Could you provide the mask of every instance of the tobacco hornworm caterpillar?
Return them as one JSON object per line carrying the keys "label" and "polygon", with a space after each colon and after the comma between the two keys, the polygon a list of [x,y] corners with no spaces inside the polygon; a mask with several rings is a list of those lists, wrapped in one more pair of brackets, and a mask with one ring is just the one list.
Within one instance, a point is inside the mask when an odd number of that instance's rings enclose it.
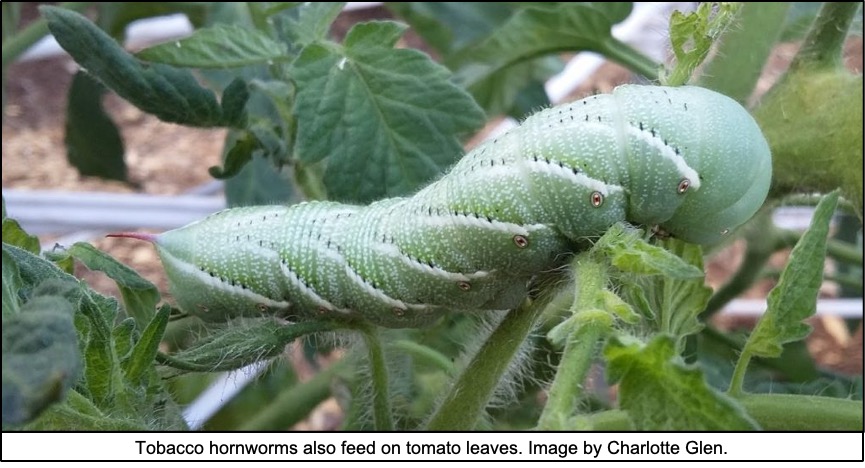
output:
{"label": "tobacco hornworm caterpillar", "polygon": [[579,239],[600,234],[617,221],[660,227],[673,236],[695,243],[712,244],[752,216],[765,200],[771,177],[771,158],[767,143],[749,113],[733,100],[712,91],[694,87],[621,86],[611,93],[543,110],[512,131],[469,152],[445,176],[410,197],[385,199],[365,207],[325,202],[227,209],[184,227],[160,235],[118,234],[154,241],[181,309],[213,321],[246,314],[285,313],[300,317],[339,316],[364,319],[387,327],[412,327],[431,322],[445,310],[497,310],[515,307],[526,294],[527,283],[535,274],[558,265]]}

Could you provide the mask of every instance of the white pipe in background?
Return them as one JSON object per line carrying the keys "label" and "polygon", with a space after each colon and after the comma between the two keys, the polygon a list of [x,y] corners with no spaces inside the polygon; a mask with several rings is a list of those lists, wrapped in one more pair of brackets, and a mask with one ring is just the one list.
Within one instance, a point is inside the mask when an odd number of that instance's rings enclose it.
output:
{"label": "white pipe in background", "polygon": [[78,230],[93,230],[114,231],[134,229],[168,230],[184,225],[225,208],[225,197],[188,195],[160,196],[145,194],[135,194],[92,192],[36,191],[4,189],[3,193],[9,217],[17,219],[25,230],[38,235],[71,232]]}

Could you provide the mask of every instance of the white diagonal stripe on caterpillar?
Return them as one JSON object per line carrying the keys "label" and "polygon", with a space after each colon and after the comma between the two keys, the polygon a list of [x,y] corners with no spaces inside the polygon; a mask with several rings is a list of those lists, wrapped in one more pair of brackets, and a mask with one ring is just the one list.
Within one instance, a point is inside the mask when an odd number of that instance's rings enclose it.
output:
{"label": "white diagonal stripe on caterpillar", "polygon": [[374,244],[374,249],[393,258],[397,258],[404,264],[416,270],[444,279],[454,281],[469,281],[484,278],[490,275],[493,271],[479,271],[468,273],[451,272],[436,266],[432,266],[426,263],[411,257],[405,254],[394,244],[378,242]]}
{"label": "white diagonal stripe on caterpillar", "polygon": [[353,312],[350,310],[337,307],[319,295],[313,288],[309,286],[288,266],[286,262],[282,261],[280,263],[280,268],[287,280],[296,288],[300,290],[302,294],[309,298],[318,306],[323,307],[329,311],[334,311],[347,314]]}
{"label": "white diagonal stripe on caterpillar", "polygon": [[[470,183],[470,180],[475,178],[487,180],[504,179],[514,179],[519,178],[525,170],[541,173],[564,179],[574,184],[600,193],[605,196],[622,191],[623,187],[619,185],[607,183],[591,177],[560,160],[539,157],[515,161],[508,164],[501,164],[491,167],[487,166],[481,171],[472,170],[463,172],[465,176],[465,183]],[[607,130],[606,126],[597,125]]]}
{"label": "white diagonal stripe on caterpillar", "polygon": [[211,275],[203,271],[198,267],[179,259],[175,256],[167,252],[163,252],[163,258],[169,262],[176,268],[185,274],[196,277],[203,283],[208,286],[245,297],[257,303],[263,304],[267,306],[281,309],[285,309],[290,306],[290,302],[284,301],[277,301],[255,292],[247,288],[227,283],[221,278]]}
{"label": "white diagonal stripe on caterpillar", "polygon": [[576,171],[572,168],[558,161],[538,158],[525,161],[523,164],[531,170],[540,172],[557,177],[566,179],[577,185],[599,192],[605,196],[613,193],[622,191],[623,187],[618,185],[605,183],[602,181],[587,176],[584,172]]}
{"label": "white diagonal stripe on caterpillar", "polygon": [[346,264],[344,270],[348,278],[353,282],[362,288],[365,293],[377,299],[392,308],[404,310],[408,309],[417,310],[424,310],[431,306],[424,304],[414,304],[406,303],[398,299],[392,298],[379,289],[375,287],[354,270],[350,265]]}
{"label": "white diagonal stripe on caterpillar", "polygon": [[495,220],[478,214],[453,212],[449,214],[443,214],[434,211],[432,215],[426,214],[418,217],[416,222],[425,224],[427,226],[444,228],[454,226],[474,227],[491,230],[507,234],[511,236],[528,236],[532,231],[547,228],[547,225],[540,223],[523,225]]}
{"label": "white diagonal stripe on caterpillar", "polygon": [[679,152],[674,148],[668,145],[663,138],[654,131],[650,129],[642,129],[631,124],[626,127],[628,135],[636,138],[646,143],[658,151],[658,154],[672,162],[681,176],[690,182],[690,189],[698,190],[701,185],[699,174],[692,168],[687,163]]}

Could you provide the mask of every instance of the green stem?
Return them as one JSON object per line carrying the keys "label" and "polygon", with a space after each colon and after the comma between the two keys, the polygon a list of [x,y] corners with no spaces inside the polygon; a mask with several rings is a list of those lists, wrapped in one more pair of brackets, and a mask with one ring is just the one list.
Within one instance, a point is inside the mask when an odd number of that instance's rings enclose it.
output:
{"label": "green stem", "polygon": [[548,399],[537,426],[538,430],[566,430],[571,428],[568,421],[576,412],[583,382],[593,361],[598,343],[606,336],[611,326],[610,316],[598,317],[596,311],[599,298],[607,283],[607,275],[605,266],[591,260],[588,254],[582,254],[572,265],[576,277],[577,291],[572,310],[574,314],[572,321],[574,328],[568,339],[552,385],[548,393]]}
{"label": "green stem", "polygon": [[0,10],[2,10],[2,36],[3,40],[11,36],[16,32],[20,19],[20,8],[21,6],[19,2],[7,2],[0,4]]}
{"label": "green stem", "polygon": [[[829,239],[827,242],[827,256],[828,256],[840,262],[855,265],[862,265],[863,261],[863,254],[861,250],[846,242],[835,239]],[[803,234],[795,231],[785,230],[780,232],[779,239],[782,247],[794,247]]]}
{"label": "green stem", "polygon": [[343,360],[333,364],[317,374],[308,381],[301,383],[282,393],[274,400],[262,408],[240,427],[239,431],[263,431],[286,430],[305,418],[315,407],[330,396],[331,383],[334,377],[348,368],[347,362]]}
{"label": "green stem", "polygon": [[[732,336],[722,332],[708,324],[700,332],[702,340],[714,341],[728,349],[723,356],[727,356],[728,351],[731,359],[735,356],[741,354],[741,350],[744,345],[744,339]],[[758,357],[752,357],[755,363],[774,372],[784,374],[789,374],[789,370],[781,359],[773,359]],[[827,375],[826,377],[834,380],[840,378],[845,379],[836,375]]]}
{"label": "green stem", "polygon": [[[738,399],[749,415],[766,431],[863,431],[863,410],[862,401],[806,395],[772,394],[747,394]],[[593,428],[600,431],[631,431],[633,428],[626,412],[621,410],[609,410],[588,416]]]}
{"label": "green stem", "polygon": [[[862,276],[855,274],[827,274],[824,274],[824,281],[837,283],[839,286],[846,287],[853,289],[857,289],[861,290],[863,287]],[[777,280],[780,276],[783,270],[775,269],[765,270],[760,274],[760,279],[768,279]]]}
{"label": "green stem", "polygon": [[[43,37],[48,34],[48,28],[47,23],[44,18],[39,18],[30,23],[27,27],[12,36],[3,42],[2,49],[2,70],[6,70],[7,66],[34,44]],[[82,11],[92,2],[66,2],[57,6],[74,11]]]}
{"label": "green stem", "polygon": [[454,364],[448,357],[436,350],[427,346],[408,340],[398,340],[392,344],[392,348],[396,351],[400,351],[409,355],[418,362],[422,362],[443,371],[449,375],[454,375],[456,371]]}
{"label": "green stem", "polygon": [[426,430],[444,430],[448,431],[471,430],[475,428],[499,381],[516,353],[532,329],[536,318],[544,307],[527,299],[520,307],[510,312],[490,336],[454,384],[444,401],[428,423]]}
{"label": "green stem", "polygon": [[374,327],[372,326],[364,326],[359,329],[364,339],[369,355],[370,369],[372,376],[373,398],[373,413],[375,425],[375,429],[381,431],[391,431],[394,429],[393,420],[389,399],[388,372],[381,343]]}
{"label": "green stem", "polygon": [[201,364],[182,360],[161,352],[158,352],[155,358],[155,362],[158,364],[171,367],[180,370],[190,372],[209,372],[230,371],[235,370],[239,367],[233,364],[227,367],[210,365],[211,364]]}
{"label": "green stem", "polygon": [[558,367],[554,381],[548,393],[548,399],[537,426],[537,430],[567,430],[572,429],[568,421],[576,412],[578,403],[581,396],[582,385],[591,366],[599,344],[610,330],[610,324],[600,320],[581,324],[569,339]]}
{"label": "green stem", "polygon": [[826,281],[837,283],[839,286],[848,288],[852,290],[857,290],[861,291],[863,288],[863,280],[862,276],[858,274],[842,273],[837,273],[835,274],[828,274],[824,276]]}
{"label": "green stem", "polygon": [[826,2],[822,6],[809,30],[802,47],[799,51],[791,64],[790,69],[794,70],[805,67],[809,67],[826,69],[839,67],[841,62],[841,55],[848,31],[855,15],[861,5],[861,2]]}
{"label": "green stem", "polygon": [[863,431],[863,401],[808,395],[776,394],[748,394],[741,397],[740,401],[751,417],[755,419],[765,431]]}
{"label": "green stem", "polygon": [[744,378],[752,356],[751,352],[746,346],[739,357],[732,375],[730,385],[727,393],[734,397],[740,397],[743,393]]}
{"label": "green stem", "polygon": [[615,432],[634,431],[633,425],[626,411],[617,409],[613,409],[592,414],[586,416],[588,422],[593,431],[604,431]]}
{"label": "green stem", "polygon": [[657,80],[659,76],[660,65],[651,59],[627,44],[612,37],[606,41],[600,51],[605,57],[618,63],[624,66],[632,71],[640,74],[651,80]]}
{"label": "green stem", "polygon": [[773,49],[782,30],[790,5],[786,2],[748,2],[741,5],[736,23],[724,30],[717,43],[717,53],[705,66],[698,81],[699,85],[719,92],[742,103],[746,102],[752,93],[766,61]]}

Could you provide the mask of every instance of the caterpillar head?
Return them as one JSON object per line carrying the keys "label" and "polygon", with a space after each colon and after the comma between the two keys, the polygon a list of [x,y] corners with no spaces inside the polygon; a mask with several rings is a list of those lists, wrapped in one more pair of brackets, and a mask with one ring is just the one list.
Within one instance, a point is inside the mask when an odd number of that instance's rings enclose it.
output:
{"label": "caterpillar head", "polygon": [[[624,103],[626,116],[663,137],[661,141],[682,158],[684,164],[679,164],[679,171],[672,170],[664,171],[669,175],[662,189],[653,188],[651,192],[645,191],[642,198],[659,198],[657,206],[667,210],[662,216],[642,207],[634,217],[648,216],[652,218],[639,221],[658,225],[665,232],[689,242],[707,245],[718,243],[729,233],[752,217],[764,202],[771,182],[772,164],[769,146],[757,124],[745,108],[735,101],[717,92],[697,87],[682,87],[674,88],[625,86],[616,90],[615,95],[633,97],[619,100]],[[649,168],[641,168],[643,179],[651,180]],[[638,211],[631,206],[630,212]]]}

